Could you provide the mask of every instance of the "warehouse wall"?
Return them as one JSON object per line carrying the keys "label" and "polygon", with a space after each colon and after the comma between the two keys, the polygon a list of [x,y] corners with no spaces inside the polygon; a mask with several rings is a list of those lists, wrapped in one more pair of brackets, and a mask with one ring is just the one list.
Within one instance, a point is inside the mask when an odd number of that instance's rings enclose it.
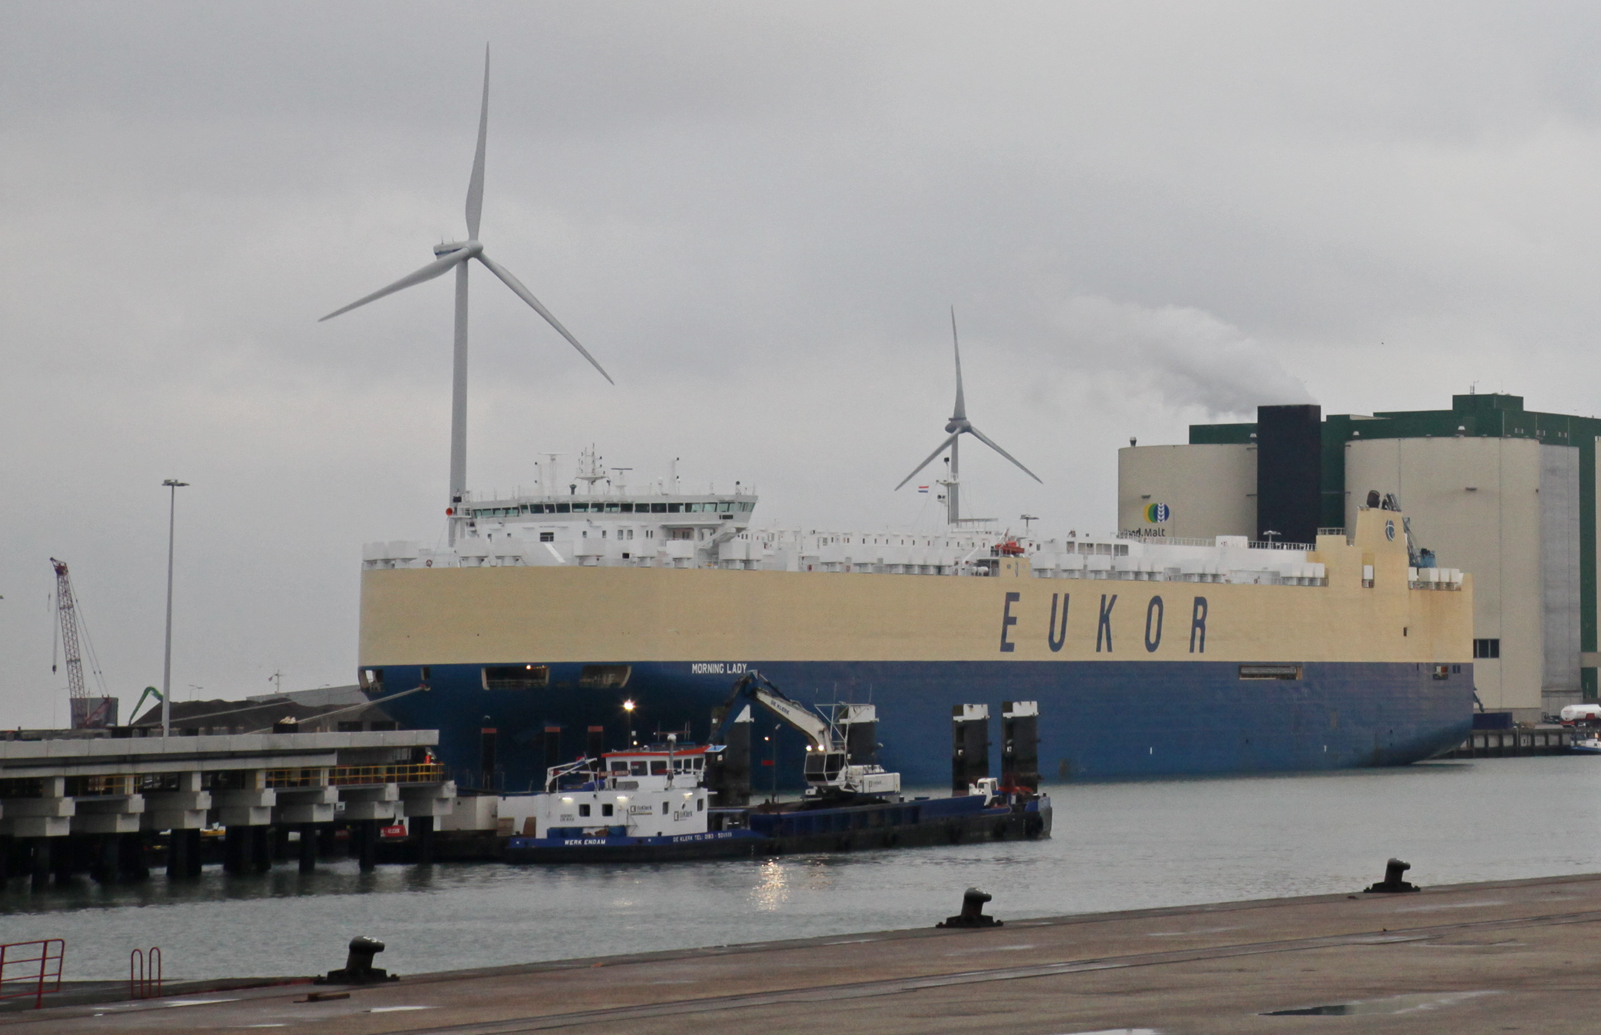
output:
{"label": "warehouse wall", "polygon": [[[1118,530],[1175,538],[1210,538],[1220,535],[1241,535],[1256,538],[1256,509],[1257,453],[1255,445],[1206,444],[1127,447],[1119,450]],[[1147,509],[1153,504],[1165,504],[1169,512],[1166,522],[1147,521]]]}
{"label": "warehouse wall", "polygon": [[1541,467],[1540,492],[1541,506],[1541,570],[1544,619],[1544,670],[1542,682],[1543,707],[1548,714],[1558,712],[1563,705],[1580,702],[1580,541],[1579,450],[1573,447],[1544,445],[1540,447]]}
{"label": "warehouse wall", "polygon": [[[1513,709],[1520,720],[1537,720],[1543,710],[1542,691],[1547,683],[1546,595],[1542,533],[1546,518],[1541,489],[1547,476],[1565,484],[1553,461],[1553,475],[1545,475],[1547,450],[1572,452],[1572,497],[1577,498],[1577,450],[1543,445],[1532,439],[1469,437],[1354,440],[1346,444],[1347,527],[1354,527],[1356,510],[1370,489],[1396,493],[1419,545],[1435,550],[1440,566],[1460,568],[1474,574],[1475,637],[1500,640],[1500,658],[1475,660],[1475,684],[1485,709]],[[1578,611],[1577,579],[1571,589],[1553,588],[1561,607]],[[1573,640],[1573,687],[1577,690],[1577,639]],[[1575,515],[1573,569],[1577,569],[1577,519]]]}

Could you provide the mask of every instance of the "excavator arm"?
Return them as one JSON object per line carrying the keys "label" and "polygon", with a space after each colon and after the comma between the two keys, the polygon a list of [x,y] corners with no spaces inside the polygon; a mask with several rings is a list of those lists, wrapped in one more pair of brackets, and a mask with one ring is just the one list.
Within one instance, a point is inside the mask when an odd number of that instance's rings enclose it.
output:
{"label": "excavator arm", "polygon": [[815,750],[830,751],[842,750],[838,737],[829,723],[802,704],[791,699],[776,685],[755,670],[744,673],[735,684],[725,704],[725,713],[731,716],[733,712],[732,705],[743,696],[760,704],[810,740]]}

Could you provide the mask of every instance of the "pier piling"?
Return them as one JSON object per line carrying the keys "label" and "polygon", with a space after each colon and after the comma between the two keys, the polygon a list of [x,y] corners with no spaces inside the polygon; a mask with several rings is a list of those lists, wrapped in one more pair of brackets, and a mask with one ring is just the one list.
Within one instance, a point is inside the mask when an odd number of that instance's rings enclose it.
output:
{"label": "pier piling", "polygon": [[318,852],[318,837],[317,828],[309,823],[300,827],[299,851],[298,856],[300,873],[311,873],[315,871]]}

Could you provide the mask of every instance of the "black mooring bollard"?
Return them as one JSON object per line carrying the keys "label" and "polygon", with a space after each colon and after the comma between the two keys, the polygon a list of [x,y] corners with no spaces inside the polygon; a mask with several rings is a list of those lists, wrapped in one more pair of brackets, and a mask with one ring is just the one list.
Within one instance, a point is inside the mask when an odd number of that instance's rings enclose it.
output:
{"label": "black mooring bollard", "polygon": [[398,976],[388,974],[384,969],[371,966],[374,956],[385,949],[384,943],[370,937],[358,936],[349,942],[347,960],[344,968],[330,971],[327,975],[314,979],[317,984],[371,984],[398,980]]}
{"label": "black mooring bollard", "polygon": [[975,887],[969,887],[964,894],[961,914],[949,917],[935,926],[939,928],[978,928],[1003,926],[1003,922],[983,913],[983,906],[992,900],[992,896]]}
{"label": "black mooring bollard", "polygon": [[1367,893],[1391,893],[1420,891],[1419,887],[1402,879],[1405,872],[1411,868],[1410,864],[1396,858],[1392,858],[1387,861],[1385,880],[1363,889]]}

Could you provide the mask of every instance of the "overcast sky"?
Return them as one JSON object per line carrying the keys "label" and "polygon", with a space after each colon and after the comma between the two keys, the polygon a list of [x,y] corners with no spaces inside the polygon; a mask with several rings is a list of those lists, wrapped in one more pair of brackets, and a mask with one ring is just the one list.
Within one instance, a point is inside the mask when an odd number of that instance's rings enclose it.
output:
{"label": "overcast sky", "polygon": [[107,684],[127,709],[160,675],[168,477],[179,478],[174,696],[248,694],[353,681],[361,543],[441,537],[448,458],[451,280],[445,277],[320,325],[316,318],[428,262],[438,241],[461,238],[486,41],[494,52],[482,238],[617,378],[613,388],[481,267],[473,275],[469,484],[483,491],[533,483],[536,453],[596,448],[639,481],[664,475],[675,456],[688,485],[755,483],[759,522],[808,527],[931,526],[932,498],[892,489],[940,440],[953,397],[948,306],[961,320],[969,417],[1045,480],[1041,488],[977,445],[964,451],[964,501],[974,515],[1043,515],[1048,531],[1114,526],[1117,446],[1184,440],[1189,422],[1250,418],[1257,404],[1316,400],[1328,413],[1441,407],[1467,388],[1518,393],[1541,410],[1595,413],[1601,224],[1601,10],[1590,4],[893,4],[583,3],[0,4],[0,522],[0,726],[65,723],[65,675],[51,673],[50,556],[68,560]]}

